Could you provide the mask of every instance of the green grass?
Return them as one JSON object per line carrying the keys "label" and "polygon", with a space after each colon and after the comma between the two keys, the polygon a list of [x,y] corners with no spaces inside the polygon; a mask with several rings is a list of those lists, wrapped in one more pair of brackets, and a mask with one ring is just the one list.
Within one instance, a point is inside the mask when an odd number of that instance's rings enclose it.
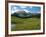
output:
{"label": "green grass", "polygon": [[38,18],[20,18],[13,16],[11,16],[11,23],[16,25],[15,26],[12,30],[11,28],[11,31],[23,30],[39,30],[40,28],[40,19]]}

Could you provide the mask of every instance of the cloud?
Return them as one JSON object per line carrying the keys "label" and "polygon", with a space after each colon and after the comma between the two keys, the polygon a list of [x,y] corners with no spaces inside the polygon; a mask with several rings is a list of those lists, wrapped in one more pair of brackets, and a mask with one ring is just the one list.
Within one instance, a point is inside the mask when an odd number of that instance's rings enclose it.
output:
{"label": "cloud", "polygon": [[32,6],[29,8],[34,8]]}
{"label": "cloud", "polygon": [[42,13],[40,11],[36,13]]}
{"label": "cloud", "polygon": [[14,11],[18,8],[16,7],[12,7],[11,10]]}
{"label": "cloud", "polygon": [[23,10],[28,13],[29,11],[25,9]]}
{"label": "cloud", "polygon": [[20,6],[20,8],[26,8],[26,6]]}
{"label": "cloud", "polygon": [[12,13],[13,13],[19,10],[23,10],[28,13],[29,12],[36,13],[40,13],[40,7],[28,6],[14,6],[12,9]]}

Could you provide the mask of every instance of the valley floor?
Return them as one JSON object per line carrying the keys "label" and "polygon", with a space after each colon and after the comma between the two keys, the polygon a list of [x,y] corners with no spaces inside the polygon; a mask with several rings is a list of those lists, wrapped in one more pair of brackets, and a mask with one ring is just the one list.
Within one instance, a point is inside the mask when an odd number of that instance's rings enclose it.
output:
{"label": "valley floor", "polygon": [[20,18],[13,16],[11,16],[11,24],[15,26],[11,27],[12,32],[13,31],[24,30],[39,30],[40,28],[40,18]]}

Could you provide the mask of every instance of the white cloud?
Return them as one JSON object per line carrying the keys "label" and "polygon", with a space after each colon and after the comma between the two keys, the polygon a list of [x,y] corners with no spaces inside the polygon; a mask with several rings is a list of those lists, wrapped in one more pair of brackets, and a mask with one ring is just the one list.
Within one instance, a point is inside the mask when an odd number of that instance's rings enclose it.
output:
{"label": "white cloud", "polygon": [[26,8],[26,6],[20,6],[20,8]]}
{"label": "white cloud", "polygon": [[23,10],[28,13],[29,11],[25,9]]}
{"label": "white cloud", "polygon": [[18,8],[16,7],[11,8],[14,9],[14,10]]}
{"label": "white cloud", "polygon": [[[28,6],[23,6],[25,5],[19,7],[23,8],[27,8]],[[31,6],[29,6],[29,7],[30,7]]]}
{"label": "white cloud", "polygon": [[[28,13],[29,12],[31,12],[26,9],[23,8],[28,8],[25,6],[21,6],[19,7],[23,9],[18,9],[17,7],[14,7],[14,11],[11,12],[13,13],[20,10],[20,11],[23,10]],[[30,8],[32,8],[31,6]]]}
{"label": "white cloud", "polygon": [[10,13],[13,14],[15,12],[13,11]]}
{"label": "white cloud", "polygon": [[18,11],[23,11],[19,9],[16,9],[13,11],[12,11],[11,15],[12,14]]}
{"label": "white cloud", "polygon": [[32,6],[29,8],[34,8]]}
{"label": "white cloud", "polygon": [[42,13],[40,11],[36,13]]}

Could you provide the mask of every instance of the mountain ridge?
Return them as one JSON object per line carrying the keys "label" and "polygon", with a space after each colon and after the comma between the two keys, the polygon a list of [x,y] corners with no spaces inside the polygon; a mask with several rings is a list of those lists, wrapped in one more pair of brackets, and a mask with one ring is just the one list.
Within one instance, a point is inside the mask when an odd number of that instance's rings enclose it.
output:
{"label": "mountain ridge", "polygon": [[14,13],[10,15],[12,15],[18,17],[29,17],[36,16],[40,16],[40,13],[34,13],[28,12],[28,13],[24,11],[17,11]]}

